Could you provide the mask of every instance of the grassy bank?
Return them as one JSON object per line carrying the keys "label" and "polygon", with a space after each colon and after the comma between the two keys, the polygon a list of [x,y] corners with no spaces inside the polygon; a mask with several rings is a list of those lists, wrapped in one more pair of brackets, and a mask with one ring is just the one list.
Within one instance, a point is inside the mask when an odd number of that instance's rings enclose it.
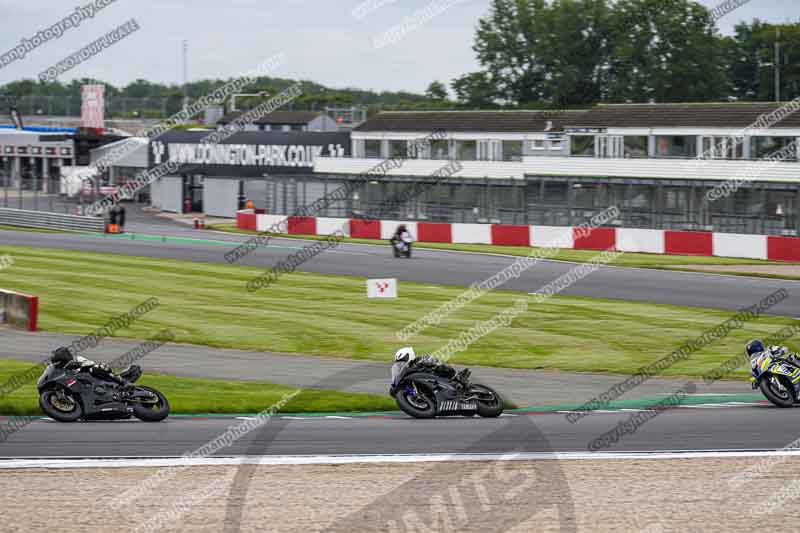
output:
{"label": "grassy bank", "polygon": [[[398,299],[367,299],[363,278],[302,273],[285,276],[268,288],[252,293],[245,291],[245,283],[262,270],[238,265],[212,264],[73,251],[5,246],[0,245],[0,252],[13,255],[15,265],[0,272],[0,287],[37,294],[40,298],[40,324],[42,329],[80,335],[86,334],[105,324],[111,316],[126,312],[149,297],[157,297],[162,305],[114,335],[145,339],[164,327],[173,330],[177,341],[217,347],[387,361],[401,344],[413,344],[420,352],[432,352],[475,325],[512,306],[521,293],[502,291],[490,292],[405,343],[396,339],[395,332],[462,293],[463,288],[404,282],[400,283]],[[531,305],[526,315],[482,338],[454,358],[454,363],[508,367],[628,373],[662,356],[731,316],[730,312],[664,305],[575,297],[555,297],[542,304]],[[763,317],[668,369],[665,375],[701,375],[740,351],[749,338],[766,335],[794,322],[789,318]]]}
{"label": "grassy bank", "polygon": [[53,234],[62,233],[73,233],[65,230],[48,229],[44,228],[37,228],[21,226],[8,225],[0,224],[0,230],[7,230],[23,232],[42,233],[49,233]]}
{"label": "grassy bank", "polygon": [[[637,253],[625,253],[615,261],[615,266],[623,266],[647,268],[666,268],[675,266],[698,265],[753,265],[792,264],[794,263],[773,262],[751,259],[698,256]],[[418,248],[501,254],[513,256],[529,256],[535,248],[520,246],[503,246],[479,244],[459,244],[414,242],[414,246]],[[560,249],[553,255],[548,254],[548,258],[566,261],[579,262],[586,262],[596,258],[598,252],[593,250],[582,250]],[[238,229],[235,223],[211,225],[208,229],[233,233],[255,235],[259,232]],[[386,244],[386,240],[382,240],[355,238],[344,238],[342,242],[366,244]],[[280,234],[271,234],[276,237],[301,239],[320,240],[327,238],[324,236],[307,236]]]}
{"label": "grassy bank", "polygon": [[[395,402],[387,396],[311,389],[297,389],[293,387],[264,383],[187,378],[153,374],[145,374],[138,383],[155,387],[167,396],[173,413],[257,413],[277,404],[285,397],[299,390],[280,410],[287,413],[352,412],[397,410]],[[41,415],[38,405],[38,395],[35,382],[30,382],[6,397],[0,398],[0,415]],[[10,360],[0,360],[0,383],[4,383],[12,376],[27,370],[34,365],[30,362]]]}

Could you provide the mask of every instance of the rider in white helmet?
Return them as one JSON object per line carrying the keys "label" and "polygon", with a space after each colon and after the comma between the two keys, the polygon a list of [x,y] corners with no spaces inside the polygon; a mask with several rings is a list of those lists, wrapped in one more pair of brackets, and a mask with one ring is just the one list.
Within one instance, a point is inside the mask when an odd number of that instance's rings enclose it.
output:
{"label": "rider in white helmet", "polygon": [[437,367],[444,364],[437,358],[430,355],[425,355],[419,358],[416,355],[415,350],[411,347],[403,347],[396,351],[395,356],[395,363],[402,362],[408,364],[413,364],[423,366]]}
{"label": "rider in white helmet", "polygon": [[404,362],[409,363],[415,360],[416,356],[414,349],[411,347],[403,347],[396,351],[395,356],[395,362]]}

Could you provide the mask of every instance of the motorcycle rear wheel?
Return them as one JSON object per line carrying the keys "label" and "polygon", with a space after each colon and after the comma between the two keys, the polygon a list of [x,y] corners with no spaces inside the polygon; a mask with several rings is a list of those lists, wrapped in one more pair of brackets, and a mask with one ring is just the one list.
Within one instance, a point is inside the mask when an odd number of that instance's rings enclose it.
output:
{"label": "motorcycle rear wheel", "polygon": [[157,403],[154,405],[134,404],[133,411],[135,417],[145,422],[159,422],[167,418],[171,409],[168,401],[164,395],[154,388],[143,386],[137,386],[136,388],[153,393],[158,399]]}
{"label": "motorcycle rear wheel", "polygon": [[417,389],[416,393],[410,394],[407,388],[402,388],[395,393],[395,399],[400,409],[405,413],[415,418],[426,419],[434,418],[436,415],[436,404],[426,393]]}
{"label": "motorcycle rear wheel", "polygon": [[71,392],[66,390],[63,392],[65,399],[59,399],[59,389],[52,388],[41,392],[39,399],[40,408],[45,415],[59,422],[64,422],[66,423],[78,421],[83,415],[83,410],[79,398],[75,397]]}
{"label": "motorcycle rear wheel", "polygon": [[791,385],[784,379],[778,376],[766,376],[761,380],[759,385],[761,390],[764,395],[770,402],[779,407],[786,408],[792,407],[795,403]]}
{"label": "motorcycle rear wheel", "polygon": [[492,418],[500,416],[504,409],[504,405],[502,397],[494,390],[487,386],[473,382],[470,386],[470,391],[475,391],[483,395],[493,394],[493,401],[476,399],[478,416]]}

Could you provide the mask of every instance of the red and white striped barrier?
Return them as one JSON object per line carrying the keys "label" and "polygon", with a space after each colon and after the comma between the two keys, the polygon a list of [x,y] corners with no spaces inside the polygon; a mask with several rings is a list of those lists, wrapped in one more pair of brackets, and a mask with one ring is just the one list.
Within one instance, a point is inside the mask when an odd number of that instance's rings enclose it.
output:
{"label": "red and white striped barrier", "polygon": [[762,235],[750,235],[709,232],[600,227],[590,229],[549,226],[447,223],[391,220],[382,221],[359,219],[304,217],[287,217],[276,215],[257,214],[250,210],[237,212],[237,226],[242,229],[264,231],[278,225],[283,233],[302,235],[329,235],[340,229],[346,236],[369,239],[389,239],[399,224],[405,224],[417,241],[427,242],[547,247],[593,250],[608,250],[660,254],[712,256],[800,262],[800,238]]}
{"label": "red and white striped barrier", "polygon": [[37,331],[38,319],[38,298],[39,297],[0,289],[0,321],[16,327],[30,331]]}

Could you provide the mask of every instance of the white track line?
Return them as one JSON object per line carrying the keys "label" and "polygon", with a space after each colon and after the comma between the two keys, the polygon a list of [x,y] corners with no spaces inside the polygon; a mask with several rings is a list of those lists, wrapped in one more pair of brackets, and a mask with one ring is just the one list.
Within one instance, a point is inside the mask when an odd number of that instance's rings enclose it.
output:
{"label": "white track line", "polygon": [[707,404],[685,405],[678,406],[681,408],[710,409],[715,409],[726,408],[737,407],[727,404],[718,404],[711,403]]}
{"label": "white track line", "polygon": [[634,452],[568,452],[501,454],[416,454],[382,455],[319,455],[297,456],[249,456],[209,458],[133,458],[127,459],[105,458],[79,459],[0,459],[0,469],[32,469],[111,468],[190,466],[237,466],[243,464],[273,466],[281,465],[370,464],[446,462],[502,461],[579,460],[652,460],[754,457],[783,456],[800,456],[800,449],[784,450],[752,451],[730,450]]}

